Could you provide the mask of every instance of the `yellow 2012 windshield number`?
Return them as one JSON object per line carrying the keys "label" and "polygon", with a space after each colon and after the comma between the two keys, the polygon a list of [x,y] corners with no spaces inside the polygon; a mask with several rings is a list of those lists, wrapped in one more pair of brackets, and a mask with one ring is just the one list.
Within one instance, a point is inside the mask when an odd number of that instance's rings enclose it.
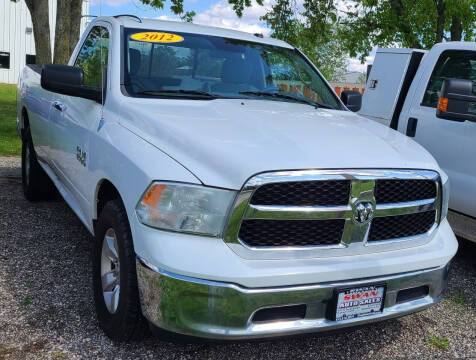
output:
{"label": "yellow 2012 windshield number", "polygon": [[172,43],[184,41],[184,39],[182,36],[174,34],[169,33],[157,32],[142,32],[140,33],[136,33],[131,35],[131,38],[135,40],[147,42]]}

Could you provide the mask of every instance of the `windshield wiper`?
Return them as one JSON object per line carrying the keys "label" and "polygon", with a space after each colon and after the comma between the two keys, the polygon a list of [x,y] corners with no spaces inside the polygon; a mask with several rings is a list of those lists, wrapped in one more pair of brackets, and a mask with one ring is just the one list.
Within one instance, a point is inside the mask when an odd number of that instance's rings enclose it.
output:
{"label": "windshield wiper", "polygon": [[220,98],[223,96],[216,94],[210,93],[205,91],[195,90],[173,89],[169,90],[160,89],[156,90],[144,90],[137,92],[137,94],[144,95],[166,95],[170,94],[171,95],[175,94],[192,95],[202,96],[210,98]]}
{"label": "windshield wiper", "polygon": [[308,104],[316,108],[320,107],[325,108],[333,109],[334,108],[329,105],[299,97],[295,96],[277,92],[272,92],[250,91],[243,91],[239,94],[247,95],[264,96],[268,96],[278,98],[286,99],[295,101]]}

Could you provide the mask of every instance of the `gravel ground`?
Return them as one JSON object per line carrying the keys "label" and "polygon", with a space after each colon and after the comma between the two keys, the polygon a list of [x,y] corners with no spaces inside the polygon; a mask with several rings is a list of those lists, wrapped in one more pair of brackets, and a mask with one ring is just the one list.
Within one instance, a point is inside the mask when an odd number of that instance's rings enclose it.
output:
{"label": "gravel ground", "polygon": [[32,359],[121,358],[220,359],[305,359],[408,358],[417,359],[440,358],[476,358],[476,246],[463,241],[451,272],[447,297],[439,304],[428,310],[402,318],[338,333],[281,339],[272,341],[223,344],[180,344],[160,341],[153,337],[127,344],[114,343],[106,337],[97,326],[92,298],[89,244],[91,237],[62,199],[39,203],[28,203],[22,195],[19,158],[0,158],[0,359]]}

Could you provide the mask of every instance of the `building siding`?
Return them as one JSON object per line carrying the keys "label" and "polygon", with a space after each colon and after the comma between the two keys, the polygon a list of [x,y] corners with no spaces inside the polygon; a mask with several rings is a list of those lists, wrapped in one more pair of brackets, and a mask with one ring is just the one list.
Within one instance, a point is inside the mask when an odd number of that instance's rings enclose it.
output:
{"label": "building siding", "polygon": [[[0,68],[0,83],[16,83],[19,75],[26,63],[26,54],[35,55],[35,49],[33,33],[27,34],[26,29],[32,27],[31,18],[26,3],[22,0],[15,2],[8,0],[0,0],[0,24],[1,28],[0,37],[0,52],[6,52],[10,53],[10,69]],[[54,35],[56,19],[56,0],[49,0],[49,13],[51,48],[54,49]],[[83,1],[83,15],[89,14],[89,0]],[[81,22],[81,33],[86,28],[87,18],[83,18]]]}

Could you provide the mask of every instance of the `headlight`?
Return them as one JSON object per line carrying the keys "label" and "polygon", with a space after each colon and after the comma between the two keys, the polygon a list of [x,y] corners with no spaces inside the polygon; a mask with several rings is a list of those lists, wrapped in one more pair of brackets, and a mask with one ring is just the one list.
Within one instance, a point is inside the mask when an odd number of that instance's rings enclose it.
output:
{"label": "headlight", "polygon": [[440,221],[447,217],[448,210],[449,205],[450,187],[450,182],[448,176],[444,173],[442,171],[441,175],[442,189],[442,201],[441,214]]}
{"label": "headlight", "polygon": [[195,185],[178,184],[170,183],[153,183],[146,192],[144,196],[138,204],[136,210],[139,219],[142,223],[152,227],[172,231],[184,232],[205,235],[218,236],[222,233],[228,211],[234,199],[236,192],[228,190],[218,189]]}

